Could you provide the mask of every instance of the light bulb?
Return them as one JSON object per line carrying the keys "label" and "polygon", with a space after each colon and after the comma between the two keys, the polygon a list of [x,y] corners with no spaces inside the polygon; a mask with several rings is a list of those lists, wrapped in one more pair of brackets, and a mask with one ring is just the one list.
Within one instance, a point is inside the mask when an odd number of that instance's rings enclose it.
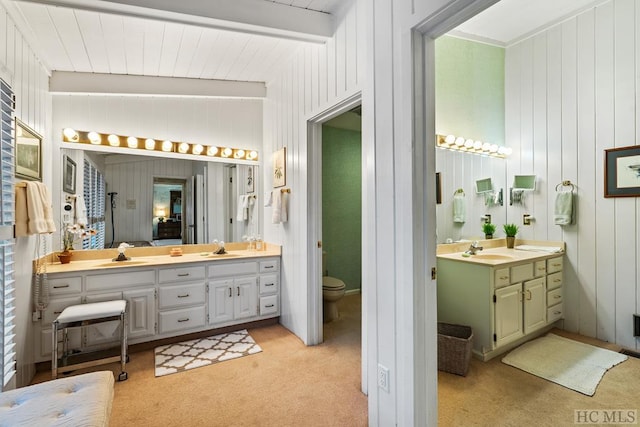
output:
{"label": "light bulb", "polygon": [[473,147],[474,145],[474,141],[471,139],[467,139],[464,144],[465,147],[469,149]]}
{"label": "light bulb", "polygon": [[489,151],[491,147],[491,144],[487,142],[485,142],[484,144],[483,142],[482,149],[484,151]]}
{"label": "light bulb", "polygon": [[110,146],[116,147],[120,145],[120,140],[118,136],[113,134],[110,134],[107,139],[109,143]]}
{"label": "light bulb", "polygon": [[218,151],[218,147],[213,146],[209,146],[207,149],[207,153],[206,151],[207,156],[214,156],[216,155]]}
{"label": "light bulb", "polygon": [[447,135],[444,140],[444,141],[447,145],[451,145],[451,144],[455,143],[456,137],[453,135]]}
{"label": "light bulb", "polygon": [[243,158],[245,155],[245,151],[241,149],[237,149],[234,155],[234,158],[238,158],[236,159]]}
{"label": "light bulb", "polygon": [[503,155],[505,154],[506,150],[507,149],[503,146],[500,146],[498,149],[498,154]]}
{"label": "light bulb", "polygon": [[78,141],[79,137],[78,133],[73,129],[69,128],[65,128],[63,131],[63,134],[69,141],[76,142]]}
{"label": "light bulb", "polygon": [[477,150],[483,149],[482,148],[483,144],[482,141],[476,140],[474,143],[473,148]]}
{"label": "light bulb", "polygon": [[173,147],[173,143],[169,140],[164,140],[166,141],[163,141],[161,149],[165,152],[169,152],[172,151]]}
{"label": "light bulb", "polygon": [[228,147],[226,147],[222,152],[222,156],[227,157],[229,157],[232,153],[232,149]]}
{"label": "light bulb", "polygon": [[496,153],[498,151],[498,147],[497,144],[492,144],[489,151],[492,153]]}
{"label": "light bulb", "polygon": [[130,148],[138,148],[138,139],[130,136],[130,137],[127,138],[127,146]]}
{"label": "light bulb", "polygon": [[185,142],[183,142],[179,144],[178,149],[179,153],[180,153],[184,154],[188,152],[189,148],[189,144]]}
{"label": "light bulb", "polygon": [[256,159],[258,154],[257,151],[253,150],[247,155],[247,157],[249,160],[253,160]]}
{"label": "light bulb", "polygon": [[198,155],[200,155],[203,151],[204,148],[203,147],[201,144],[198,144],[194,145],[192,150],[193,154]]}
{"label": "light bulb", "polygon": [[506,147],[505,150],[505,155],[508,156],[512,154],[513,150],[512,148],[508,147]]}
{"label": "light bulb", "polygon": [[154,150],[155,148],[155,140],[150,138],[149,138],[145,140],[145,149],[150,150]]}
{"label": "light bulb", "polygon": [[462,137],[457,137],[455,141],[455,145],[459,147],[463,146],[465,141],[466,140]]}
{"label": "light bulb", "polygon": [[98,145],[101,144],[101,138],[99,134],[96,132],[92,131],[88,133],[88,138],[91,143],[94,144]]}

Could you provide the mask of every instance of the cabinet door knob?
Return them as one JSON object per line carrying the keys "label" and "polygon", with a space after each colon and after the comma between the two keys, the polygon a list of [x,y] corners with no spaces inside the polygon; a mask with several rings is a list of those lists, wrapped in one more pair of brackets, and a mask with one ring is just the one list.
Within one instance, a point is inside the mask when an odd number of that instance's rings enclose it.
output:
{"label": "cabinet door knob", "polygon": [[63,285],[56,285],[52,287],[55,289],[68,288],[69,286],[69,284],[65,284]]}
{"label": "cabinet door knob", "polygon": [[229,297],[232,297],[232,288],[230,287],[228,288],[229,292]]}
{"label": "cabinet door knob", "polygon": [[240,287],[237,287],[237,296],[240,296]]}
{"label": "cabinet door knob", "polygon": [[191,319],[187,318],[183,318],[185,319],[178,319],[178,322],[182,323],[183,322],[187,322]]}
{"label": "cabinet door knob", "polygon": [[187,293],[188,294],[181,295],[176,296],[179,298],[185,298],[190,296],[191,295]]}
{"label": "cabinet door knob", "polygon": [[176,276],[180,277],[186,277],[190,275],[190,273],[181,273]]}

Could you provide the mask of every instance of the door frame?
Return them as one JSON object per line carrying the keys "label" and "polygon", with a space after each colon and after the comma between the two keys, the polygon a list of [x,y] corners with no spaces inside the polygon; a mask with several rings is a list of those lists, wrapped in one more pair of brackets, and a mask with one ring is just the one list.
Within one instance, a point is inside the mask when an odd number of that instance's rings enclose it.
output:
{"label": "door frame", "polygon": [[[308,177],[307,188],[308,199],[307,204],[308,220],[307,239],[309,243],[308,257],[307,282],[309,287],[308,297],[309,317],[308,328],[309,345],[315,345],[323,342],[323,318],[322,281],[322,246],[321,242],[322,230],[322,125],[329,120],[351,110],[362,103],[362,95],[360,91],[346,98],[307,120],[308,147],[307,152]],[[366,349],[366,311],[362,309],[362,329],[361,333],[362,341],[362,389],[366,394],[367,386],[366,368],[367,364]],[[364,302],[366,290],[361,286],[362,297]],[[365,234],[363,229],[362,247],[365,248]]]}

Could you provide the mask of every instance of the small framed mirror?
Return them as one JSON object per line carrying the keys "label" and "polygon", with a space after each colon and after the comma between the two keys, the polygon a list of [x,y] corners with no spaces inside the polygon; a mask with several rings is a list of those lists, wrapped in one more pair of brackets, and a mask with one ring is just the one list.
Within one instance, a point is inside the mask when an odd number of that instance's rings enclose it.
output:
{"label": "small framed mirror", "polygon": [[493,187],[491,178],[486,178],[484,179],[476,180],[475,185],[476,183],[476,193],[478,194],[485,193],[493,191]]}
{"label": "small framed mirror", "polygon": [[42,181],[42,136],[18,119],[16,117],[15,124],[15,177],[30,180]]}
{"label": "small framed mirror", "polygon": [[536,185],[536,175],[515,175],[512,186],[514,190],[535,190]]}

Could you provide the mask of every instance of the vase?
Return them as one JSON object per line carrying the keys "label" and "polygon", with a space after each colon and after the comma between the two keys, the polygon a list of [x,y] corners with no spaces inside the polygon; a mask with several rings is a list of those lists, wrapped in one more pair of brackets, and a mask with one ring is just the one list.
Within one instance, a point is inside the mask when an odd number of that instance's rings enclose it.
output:
{"label": "vase", "polygon": [[61,264],[65,264],[70,263],[72,256],[72,252],[67,250],[64,251],[58,254],[58,257],[61,263]]}
{"label": "vase", "polygon": [[507,248],[514,248],[515,240],[515,236],[507,236],[506,238]]}
{"label": "vase", "polygon": [[485,234],[485,239],[493,239],[493,234]]}

